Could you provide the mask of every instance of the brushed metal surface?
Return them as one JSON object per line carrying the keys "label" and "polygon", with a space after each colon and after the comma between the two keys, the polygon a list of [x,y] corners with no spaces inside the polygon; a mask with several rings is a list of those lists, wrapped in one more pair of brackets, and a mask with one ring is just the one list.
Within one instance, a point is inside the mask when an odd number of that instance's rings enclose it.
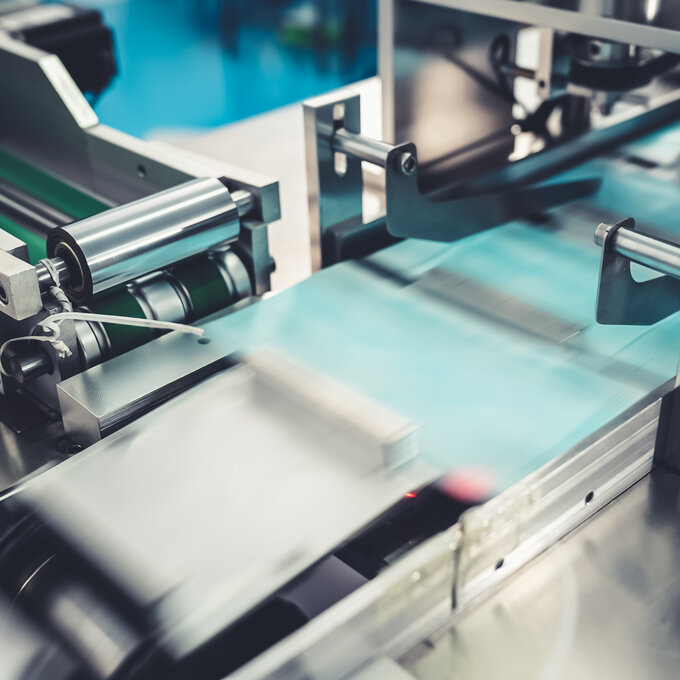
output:
{"label": "brushed metal surface", "polygon": [[87,301],[92,295],[205,251],[217,245],[238,238],[240,227],[237,207],[225,186],[216,178],[200,178],[53,230],[48,234],[47,247],[49,257],[61,257],[69,263],[70,277],[66,287],[74,299]]}
{"label": "brushed metal surface", "polygon": [[541,557],[528,565],[502,588],[468,614],[403,657],[402,664],[418,680],[437,680],[451,677],[451,669],[456,668],[456,676],[468,680],[499,678],[528,680],[546,678],[676,678],[680,654],[678,643],[680,632],[680,576],[677,566],[680,556],[680,476],[661,470],[655,470]]}
{"label": "brushed metal surface", "polygon": [[[20,501],[26,503],[135,600],[156,620],[161,638],[173,653],[181,656],[196,648],[321,558],[401,498],[403,493],[431,479],[433,471],[417,461],[388,472],[382,464],[385,443],[392,443],[392,461],[404,462],[399,441],[412,436],[403,419],[381,418],[382,429],[369,432],[361,423],[364,416],[374,425],[373,413],[364,400],[356,400],[300,373],[261,380],[262,364],[252,368],[246,364],[220,373],[28,483],[21,491]],[[311,393],[319,406],[309,405]],[[304,379],[304,390],[294,384]],[[343,411],[351,417],[339,419]]]}
{"label": "brushed metal surface", "polygon": [[86,447],[112,431],[119,428],[128,420],[220,369],[224,367],[224,359],[230,352],[229,345],[220,347],[214,343],[199,344],[194,336],[172,333],[87,370],[59,383],[57,388],[60,408],[65,429],[74,440]]}

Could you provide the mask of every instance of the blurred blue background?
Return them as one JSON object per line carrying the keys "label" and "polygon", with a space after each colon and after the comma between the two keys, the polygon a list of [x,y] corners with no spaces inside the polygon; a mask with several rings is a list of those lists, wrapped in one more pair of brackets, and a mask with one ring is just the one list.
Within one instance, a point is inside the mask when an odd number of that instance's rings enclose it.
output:
{"label": "blurred blue background", "polygon": [[101,10],[107,23],[115,32],[119,75],[94,107],[103,122],[138,136],[146,136],[165,131],[209,129],[309,97],[374,74],[376,70],[376,0],[74,0],[74,4]]}

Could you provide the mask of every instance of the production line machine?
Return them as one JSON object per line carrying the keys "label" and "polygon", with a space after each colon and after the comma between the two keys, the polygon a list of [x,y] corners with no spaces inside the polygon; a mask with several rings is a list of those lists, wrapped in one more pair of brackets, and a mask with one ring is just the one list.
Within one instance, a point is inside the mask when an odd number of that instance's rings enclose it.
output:
{"label": "production line machine", "polygon": [[[23,431],[58,420],[63,410],[56,386],[66,379],[152,339],[161,331],[145,326],[105,326],[82,315],[93,313],[179,323],[189,323],[269,290],[270,275],[274,265],[268,251],[267,224],[279,218],[277,183],[166,148],[157,149],[100,124],[84,97],[98,93],[111,78],[110,57],[111,39],[100,41],[100,15],[61,5],[39,5],[0,15],[0,23],[12,32],[0,34],[2,41],[2,138],[0,179],[3,250],[1,291],[3,356],[2,394],[8,413],[2,439],[8,448],[24,449]],[[88,63],[94,75],[74,79],[58,58],[26,43],[35,33],[37,43],[55,45],[57,37],[66,35],[68,63]],[[12,338],[33,334],[47,316],[74,310],[79,318],[63,319],[46,334],[58,333],[60,342],[13,342]],[[41,435],[33,462],[15,460],[16,469],[2,467],[5,486],[49,459]],[[79,447],[65,438],[59,448]],[[54,298],[55,285],[62,292]]]}
{"label": "production line machine", "polygon": [[[252,173],[132,139],[100,124],[63,62],[22,39],[20,16],[0,39],[0,286],[2,386],[0,544],[0,667],[7,678],[291,678],[425,680],[438,678],[675,677],[680,586],[677,573],[680,448],[677,387],[680,292],[680,127],[680,13],[669,2],[381,1],[382,140],[362,134],[362,119],[376,115],[345,90],[304,103],[302,118],[313,276],[264,300],[273,270],[266,229],[280,217],[278,184]],[[47,25],[75,18],[58,12],[41,17]],[[365,215],[368,202],[383,204],[383,216]]]}

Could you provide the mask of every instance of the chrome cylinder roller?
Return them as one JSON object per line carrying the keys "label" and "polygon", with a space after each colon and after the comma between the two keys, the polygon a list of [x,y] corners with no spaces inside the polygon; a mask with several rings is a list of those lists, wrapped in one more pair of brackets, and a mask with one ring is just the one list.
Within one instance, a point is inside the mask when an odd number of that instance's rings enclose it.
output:
{"label": "chrome cylinder roller", "polygon": [[91,217],[50,231],[47,242],[48,257],[61,258],[69,271],[63,286],[71,298],[78,303],[85,303],[95,294],[134,279],[238,238],[240,229],[238,208],[224,184],[217,178],[200,178]]}

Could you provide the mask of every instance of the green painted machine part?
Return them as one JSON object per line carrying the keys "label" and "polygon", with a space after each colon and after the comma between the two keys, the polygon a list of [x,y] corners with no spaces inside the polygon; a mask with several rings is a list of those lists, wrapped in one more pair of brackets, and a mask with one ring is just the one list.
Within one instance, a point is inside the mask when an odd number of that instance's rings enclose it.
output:
{"label": "green painted machine part", "polygon": [[20,189],[26,193],[39,199],[44,203],[70,216],[74,219],[83,219],[108,209],[109,205],[37,169],[12,155],[0,149],[0,178]]}
{"label": "green painted machine part", "polygon": [[[85,218],[108,209],[107,204],[37,169],[12,155],[0,149],[0,179],[10,184],[45,204],[62,212],[76,220]],[[200,256],[177,264],[172,269],[172,274],[182,285],[189,295],[193,312],[189,321],[205,317],[224,308],[233,302],[233,296],[217,264],[210,257]],[[89,308],[96,313],[144,318],[145,314],[133,292],[125,285],[95,296]],[[111,356],[121,354],[153,339],[157,332],[151,329],[108,324],[106,330],[111,348]],[[0,227],[26,243],[29,251],[29,261],[33,264],[46,257],[46,243],[44,238],[0,213]]]}

